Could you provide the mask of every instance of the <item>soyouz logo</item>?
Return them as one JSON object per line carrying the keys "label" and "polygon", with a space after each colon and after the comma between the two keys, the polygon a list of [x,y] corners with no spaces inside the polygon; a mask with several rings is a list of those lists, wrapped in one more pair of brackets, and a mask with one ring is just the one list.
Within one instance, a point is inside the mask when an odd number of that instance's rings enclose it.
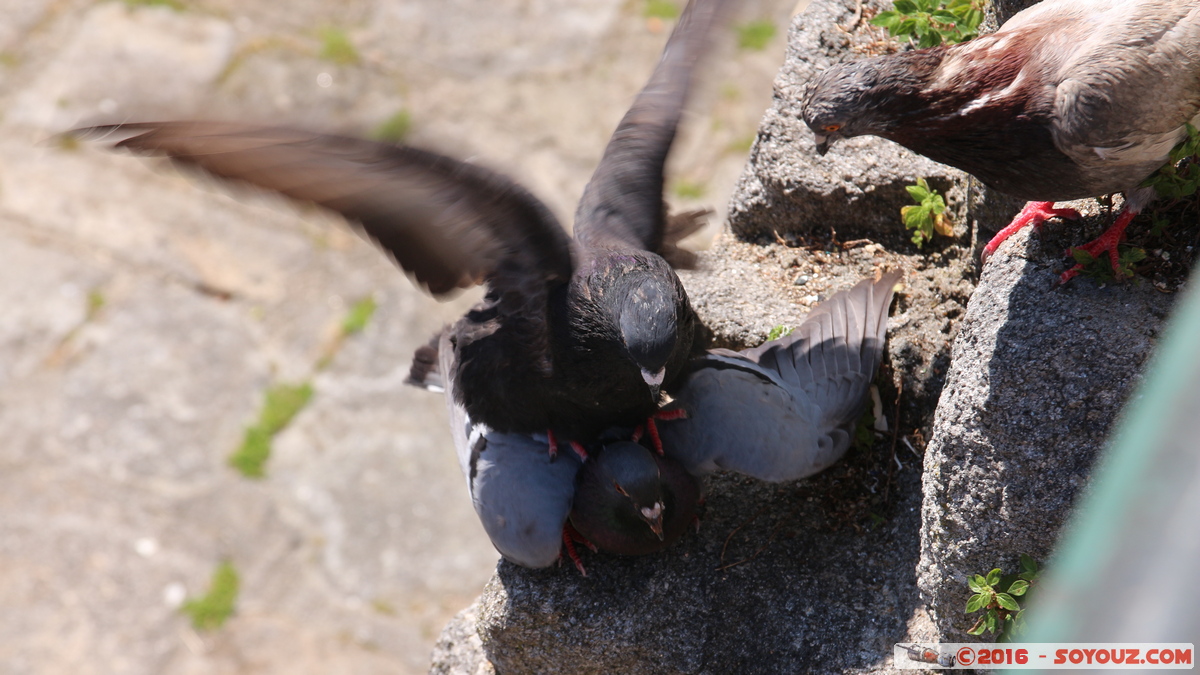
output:
{"label": "soyouz logo", "polygon": [[982,643],[899,643],[894,646],[894,666],[901,669],[973,669],[983,667],[1002,667],[1008,669],[1092,669],[1194,669],[1194,646],[1190,643],[1035,643],[986,644]]}

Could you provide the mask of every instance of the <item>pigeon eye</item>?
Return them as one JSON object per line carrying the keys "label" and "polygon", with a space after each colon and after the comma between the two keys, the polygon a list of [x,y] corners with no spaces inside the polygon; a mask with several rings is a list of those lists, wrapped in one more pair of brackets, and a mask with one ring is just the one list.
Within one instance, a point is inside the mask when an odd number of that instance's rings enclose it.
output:
{"label": "pigeon eye", "polygon": [[831,133],[837,132],[841,128],[841,124],[829,124],[824,126],[824,131]]}

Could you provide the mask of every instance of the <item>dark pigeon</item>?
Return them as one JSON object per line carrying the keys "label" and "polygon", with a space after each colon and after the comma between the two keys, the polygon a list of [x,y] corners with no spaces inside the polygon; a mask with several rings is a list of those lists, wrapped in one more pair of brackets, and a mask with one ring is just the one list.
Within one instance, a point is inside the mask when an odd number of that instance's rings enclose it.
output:
{"label": "dark pigeon", "polygon": [[138,123],[87,129],[76,133],[132,135],[116,145],[143,154],[164,155],[222,178],[247,183],[334,210],[359,227],[435,296],[486,282],[487,298],[452,327],[450,340],[457,357],[453,389],[471,417],[499,432],[545,432],[573,442],[590,443],[608,426],[637,424],[658,410],[661,393],[675,387],[689,359],[703,352],[709,339],[666,257],[678,253],[674,242],[697,227],[697,214],[688,214],[669,225],[663,197],[663,168],[689,91],[693,70],[729,0],[693,0],[683,12],[655,71],[616,130],[579,204],[572,241],[545,205],[511,180],[484,168],[414,148],[284,128],[205,122]]}
{"label": "dark pigeon", "polygon": [[[992,188],[1032,202],[984,248],[985,259],[1014,231],[1052,216],[1079,217],[1072,209],[1053,209],[1053,203],[1124,191],[1125,203],[1120,215],[1099,239],[1080,247],[1095,256],[1106,251],[1117,270],[1117,247],[1130,220],[1155,197],[1153,189],[1138,186],[1167,161],[1170,150],[1186,137],[1186,124],[1200,122],[1200,4],[1192,0],[1136,1],[1124,0],[1046,0],[1015,15],[995,33],[970,41],[838,64],[814,80],[801,115],[814,133],[821,155],[837,139],[869,134],[884,137],[923,155],[971,173]],[[1065,282],[1078,273],[1078,267],[1062,275]]]}
{"label": "dark pigeon", "polygon": [[693,521],[701,493],[694,477],[725,469],[775,483],[803,478],[829,467],[847,451],[883,354],[888,312],[900,272],[888,272],[877,281],[867,279],[819,304],[790,335],[741,352],[719,349],[696,361],[670,408],[685,410],[687,418],[662,424],[660,431],[664,458],[634,443],[607,444],[585,464],[580,476],[570,520],[577,530],[600,548],[613,553],[644,554],[662,550],[674,542]]}
{"label": "dark pigeon", "polygon": [[609,442],[587,460],[580,474],[569,521],[579,533],[598,548],[613,553],[628,555],[643,555],[661,550],[675,543],[696,519],[696,509],[701,497],[701,488],[698,480],[670,456],[661,456],[636,442]]}

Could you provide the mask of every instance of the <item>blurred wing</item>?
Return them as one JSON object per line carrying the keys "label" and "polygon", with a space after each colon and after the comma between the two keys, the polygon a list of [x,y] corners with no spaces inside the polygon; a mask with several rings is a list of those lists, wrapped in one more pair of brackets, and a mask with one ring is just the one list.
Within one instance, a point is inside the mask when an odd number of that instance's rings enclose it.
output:
{"label": "blurred wing", "polygon": [[576,214],[575,237],[587,246],[618,244],[658,252],[663,244],[666,213],[663,200],[664,164],[675,135],[690,87],[694,68],[726,6],[728,0],[691,0],[682,14],[648,83],[638,95],[611,138],[600,163],[585,189]]}
{"label": "blurred wing", "polygon": [[225,179],[243,182],[336,211],[358,226],[433,294],[440,295],[487,280],[502,291],[509,289],[536,294],[550,282],[569,280],[572,270],[571,241],[549,210],[527,191],[495,172],[427,151],[365,140],[286,128],[210,122],[168,122],[104,126],[78,130],[73,134],[129,136],[115,145],[141,154],[162,155]]}

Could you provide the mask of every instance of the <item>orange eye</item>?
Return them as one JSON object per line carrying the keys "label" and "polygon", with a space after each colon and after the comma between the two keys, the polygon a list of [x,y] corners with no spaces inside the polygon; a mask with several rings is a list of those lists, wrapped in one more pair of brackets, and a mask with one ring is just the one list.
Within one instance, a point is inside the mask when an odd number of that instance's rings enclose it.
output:
{"label": "orange eye", "polygon": [[832,133],[836,132],[841,128],[841,124],[830,124],[823,127],[826,132]]}

